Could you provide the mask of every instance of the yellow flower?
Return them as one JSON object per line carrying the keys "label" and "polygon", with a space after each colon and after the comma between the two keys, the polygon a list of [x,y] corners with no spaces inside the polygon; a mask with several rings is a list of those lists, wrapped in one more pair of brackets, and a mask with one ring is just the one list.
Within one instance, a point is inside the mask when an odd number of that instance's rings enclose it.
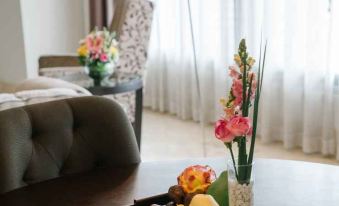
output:
{"label": "yellow flower", "polygon": [[114,56],[116,56],[118,53],[118,49],[117,48],[112,46],[110,49],[111,54]]}
{"label": "yellow flower", "polygon": [[88,50],[85,44],[84,44],[80,46],[77,50],[78,55],[81,56],[87,56],[88,54]]}
{"label": "yellow flower", "polygon": [[222,98],[219,100],[219,101],[222,106],[225,106],[227,102],[226,99]]}
{"label": "yellow flower", "polygon": [[241,65],[241,59],[239,55],[237,54],[234,55],[234,61],[238,64],[236,65]]}
{"label": "yellow flower", "polygon": [[256,60],[252,57],[249,57],[247,61],[248,65],[251,67],[254,65],[255,61]]}

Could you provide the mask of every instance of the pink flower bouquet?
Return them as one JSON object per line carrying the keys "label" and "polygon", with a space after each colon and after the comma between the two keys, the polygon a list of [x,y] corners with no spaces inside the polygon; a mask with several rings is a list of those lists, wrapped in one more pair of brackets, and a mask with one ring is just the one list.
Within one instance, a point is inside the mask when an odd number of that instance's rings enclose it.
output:
{"label": "pink flower bouquet", "polygon": [[[254,58],[248,55],[245,41],[243,38],[239,45],[238,53],[234,55],[235,65],[229,67],[229,75],[232,79],[232,85],[227,99],[221,99],[220,101],[224,110],[224,114],[215,124],[215,136],[225,144],[230,151],[232,159],[235,175],[239,184],[249,184],[251,177],[253,156],[256,134],[257,121],[259,105],[259,101],[262,83],[265,60],[266,46],[265,47],[263,60],[261,62],[261,50],[260,53],[259,67],[257,73],[252,72],[252,68],[255,62]],[[232,144],[234,143],[238,144],[238,155],[237,164],[233,153]],[[250,118],[250,109],[253,108],[252,114],[254,115]],[[247,142],[250,141],[250,147],[247,151]]]}
{"label": "pink flower bouquet", "polygon": [[79,56],[79,60],[81,64],[85,66],[89,75],[89,76],[93,78],[96,85],[100,84],[101,80],[111,75],[112,75],[114,67],[119,57],[119,53],[117,47],[117,42],[115,38],[115,33],[110,33],[105,27],[102,32],[96,29],[89,34],[83,39],[80,42],[80,46],[77,51]]}

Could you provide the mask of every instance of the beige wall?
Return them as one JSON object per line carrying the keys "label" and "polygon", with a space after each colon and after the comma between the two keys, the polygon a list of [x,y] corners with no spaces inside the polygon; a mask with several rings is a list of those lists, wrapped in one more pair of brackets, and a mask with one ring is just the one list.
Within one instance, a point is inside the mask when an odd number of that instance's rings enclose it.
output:
{"label": "beige wall", "polygon": [[8,83],[12,82],[16,82],[26,77],[26,64],[24,42],[21,16],[20,9],[20,0],[1,0],[0,5],[0,81]]}
{"label": "beige wall", "polygon": [[60,54],[75,53],[78,46],[78,42],[85,35],[84,4],[84,0],[21,0],[21,7],[24,32],[24,37],[27,65],[27,77],[33,77],[37,75],[38,59],[40,55],[51,54]]}
{"label": "beige wall", "polygon": [[75,53],[78,45],[78,41],[88,32],[88,4],[87,0],[1,0],[0,5],[0,81],[10,83],[14,83],[29,78],[37,76],[38,62],[39,56],[47,54],[60,54]]}

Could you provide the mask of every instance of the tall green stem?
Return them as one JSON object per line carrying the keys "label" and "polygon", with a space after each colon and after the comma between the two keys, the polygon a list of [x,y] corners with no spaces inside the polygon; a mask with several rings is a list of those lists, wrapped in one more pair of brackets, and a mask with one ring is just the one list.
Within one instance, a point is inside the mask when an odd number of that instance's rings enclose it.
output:
{"label": "tall green stem", "polygon": [[247,174],[247,178],[250,179],[251,175],[253,158],[254,148],[256,137],[257,122],[258,118],[259,104],[260,97],[264,71],[265,64],[266,50],[267,43],[266,41],[264,52],[264,56],[261,69],[261,44],[260,47],[260,53],[259,64],[257,86],[255,97],[254,107],[253,122],[253,128],[251,140],[250,150],[248,160],[248,164],[250,165],[249,170]]}
{"label": "tall green stem", "polygon": [[239,181],[238,174],[235,162],[235,160],[232,148],[232,144],[229,143],[225,143],[226,146],[230,151],[231,156],[233,165],[235,171],[235,175],[238,182]]}
{"label": "tall green stem", "polygon": [[247,167],[246,169],[247,162],[246,145],[246,137],[239,137],[238,146],[239,150],[238,151],[238,172],[239,180],[238,178],[239,183],[245,183],[246,181],[246,173]]}
{"label": "tall green stem", "polygon": [[243,117],[247,117],[248,115],[248,108],[246,104],[247,103],[246,100],[247,83],[247,75],[246,68],[247,70],[246,65],[246,60],[242,60],[243,62],[244,70],[243,68],[242,81],[243,86],[242,97],[243,95],[242,102],[243,100],[242,107],[242,115]]}
{"label": "tall green stem", "polygon": [[[239,50],[238,52],[241,60],[241,64],[243,68],[242,75],[242,88],[243,86],[242,93],[242,116],[247,118],[248,114],[248,110],[249,108],[247,104],[247,75],[248,71],[246,71],[250,68],[247,68],[247,59],[248,55],[246,49],[246,44],[244,38],[239,45]],[[243,183],[247,182],[246,181],[246,176],[247,178],[246,171],[247,169],[245,165],[247,165],[247,157],[246,140],[246,136],[239,136],[241,137],[237,137],[238,141],[238,172],[239,178],[238,182]]]}

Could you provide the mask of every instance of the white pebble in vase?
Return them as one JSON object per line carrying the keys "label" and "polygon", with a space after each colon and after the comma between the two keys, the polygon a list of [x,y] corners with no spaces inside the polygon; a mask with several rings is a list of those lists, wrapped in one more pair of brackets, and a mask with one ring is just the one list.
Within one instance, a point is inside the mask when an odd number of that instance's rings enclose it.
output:
{"label": "white pebble in vase", "polygon": [[229,196],[229,200],[230,206],[253,206],[254,204],[253,184],[253,181],[252,181],[248,184],[239,184],[236,180],[234,181],[230,181],[229,179],[228,184]]}

